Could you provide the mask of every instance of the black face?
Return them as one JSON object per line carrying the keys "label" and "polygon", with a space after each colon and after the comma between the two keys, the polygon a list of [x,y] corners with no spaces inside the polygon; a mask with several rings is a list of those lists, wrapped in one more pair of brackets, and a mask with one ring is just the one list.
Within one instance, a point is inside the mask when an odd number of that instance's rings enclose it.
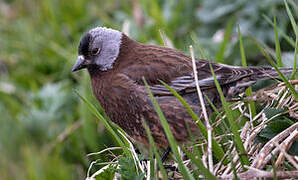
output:
{"label": "black face", "polygon": [[84,35],[81,40],[78,49],[78,59],[72,70],[73,72],[87,67],[90,63],[91,62],[87,60],[84,58],[89,58],[88,55],[91,38],[92,38],[90,33],[88,33]]}
{"label": "black face", "polygon": [[90,33],[88,33],[84,35],[80,42],[78,49],[78,54],[87,57],[89,53],[88,54],[89,49],[89,45],[92,37]]}

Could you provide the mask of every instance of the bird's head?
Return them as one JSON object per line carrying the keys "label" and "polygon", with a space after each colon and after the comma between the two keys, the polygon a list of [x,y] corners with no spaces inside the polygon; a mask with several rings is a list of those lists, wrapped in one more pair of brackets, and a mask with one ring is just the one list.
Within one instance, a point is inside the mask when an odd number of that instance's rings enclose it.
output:
{"label": "bird's head", "polygon": [[92,29],[82,37],[78,49],[78,58],[72,70],[73,72],[84,68],[88,68],[88,66],[95,66],[101,71],[106,71],[109,69],[113,68],[113,65],[118,56],[120,51],[120,47],[121,43],[122,33],[116,30],[111,29],[103,27],[97,27]]}

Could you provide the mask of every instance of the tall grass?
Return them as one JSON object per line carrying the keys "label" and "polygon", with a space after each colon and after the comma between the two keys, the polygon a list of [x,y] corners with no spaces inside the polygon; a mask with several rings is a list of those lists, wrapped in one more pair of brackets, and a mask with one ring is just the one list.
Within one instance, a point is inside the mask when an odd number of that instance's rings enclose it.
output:
{"label": "tall grass", "polygon": [[[242,66],[245,67],[247,67],[247,63],[245,55],[244,44],[243,46],[241,31],[240,32],[240,28],[238,25],[238,33],[239,43],[241,55]],[[250,101],[251,102],[248,102],[250,106],[252,116],[251,118],[255,117],[256,113],[256,108],[254,102]],[[246,91],[246,95],[249,96],[253,95],[252,94],[252,88],[250,87],[248,87]]]}

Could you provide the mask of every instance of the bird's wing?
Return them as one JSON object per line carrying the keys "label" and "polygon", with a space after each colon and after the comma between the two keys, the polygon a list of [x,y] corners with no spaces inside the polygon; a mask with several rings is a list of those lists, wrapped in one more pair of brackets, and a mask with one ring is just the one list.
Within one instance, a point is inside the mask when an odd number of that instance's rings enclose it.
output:
{"label": "bird's wing", "polygon": [[[204,61],[201,60],[197,61],[198,83],[202,89],[206,89],[215,87],[214,79],[211,72],[209,64],[211,64],[216,77],[220,85],[232,83],[236,81],[245,77],[250,76],[254,73],[253,69],[241,67],[224,65],[225,64],[211,63]],[[195,91],[196,86],[195,82],[194,73],[190,72],[189,74],[182,76],[177,77],[171,80],[168,84],[173,89],[178,92],[191,92]],[[155,95],[169,95],[171,94],[168,89],[164,86],[160,84],[157,84],[150,87],[152,91]]]}

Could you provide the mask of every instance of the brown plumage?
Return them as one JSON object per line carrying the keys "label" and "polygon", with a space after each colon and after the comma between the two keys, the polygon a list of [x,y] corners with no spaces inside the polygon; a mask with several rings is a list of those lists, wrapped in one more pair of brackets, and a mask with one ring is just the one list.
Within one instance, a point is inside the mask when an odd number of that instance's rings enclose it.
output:
{"label": "brown plumage", "polygon": [[[203,119],[201,115],[201,108],[198,97],[196,92],[191,61],[191,58],[174,49],[152,45],[141,44],[131,39],[121,32],[106,28],[95,28],[88,32],[82,39],[79,48],[79,58],[73,69],[75,71],[86,67],[90,73],[93,92],[97,99],[113,122],[117,124],[130,136],[135,140],[148,145],[146,134],[142,124],[142,118],[145,119],[158,146],[165,147],[168,143],[159,119],[154,109],[143,82],[142,78],[145,78],[165,115],[176,140],[180,142],[185,142],[188,138],[186,124],[194,134],[199,133],[198,129],[193,120],[183,106],[168,89],[161,85],[160,80],[164,81],[181,94],[194,111]],[[279,77],[273,68],[269,67],[241,67],[231,66],[210,62],[226,97],[231,98],[243,92],[248,87],[260,79],[273,78]],[[204,94],[218,107],[220,107],[220,100],[209,67],[209,61],[203,60],[197,60],[197,65],[199,84]],[[280,70],[285,73],[291,72],[290,69],[284,68]],[[212,112],[210,105],[206,102],[207,111]]]}

